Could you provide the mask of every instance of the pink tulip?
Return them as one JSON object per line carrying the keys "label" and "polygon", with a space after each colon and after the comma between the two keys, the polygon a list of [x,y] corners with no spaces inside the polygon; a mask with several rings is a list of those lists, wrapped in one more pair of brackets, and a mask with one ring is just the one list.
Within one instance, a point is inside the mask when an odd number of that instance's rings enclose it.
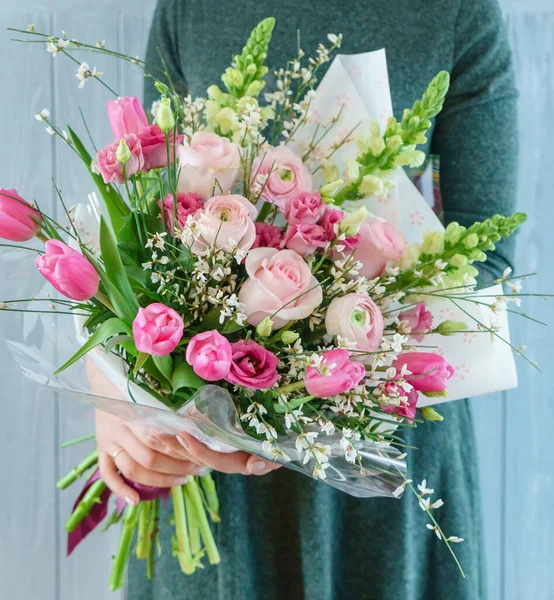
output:
{"label": "pink tulip", "polygon": [[443,357],[435,353],[419,352],[409,352],[400,354],[392,365],[400,372],[404,364],[410,372],[405,378],[415,389],[424,392],[441,392],[447,389],[449,379],[453,376],[455,370]]}
{"label": "pink tulip", "polygon": [[276,382],[279,376],[277,372],[278,360],[274,354],[259,344],[252,340],[246,341],[241,341],[231,344],[232,350],[232,361],[229,373],[225,378],[229,383],[254,389],[267,389],[272,387]]}
{"label": "pink tulip", "polygon": [[153,303],[144,308],[140,308],[133,324],[133,335],[138,352],[159,356],[165,356],[174,351],[183,337],[184,325],[182,318],[175,310],[161,303]]}
{"label": "pink tulip", "polygon": [[208,381],[216,381],[224,379],[228,376],[231,366],[233,353],[231,345],[225,337],[215,330],[200,333],[192,337],[186,349],[186,359],[198,376]]}
{"label": "pink tulip", "polygon": [[412,338],[421,343],[425,339],[425,334],[431,330],[433,318],[431,313],[427,310],[424,303],[419,303],[409,310],[404,311],[399,314],[399,320],[406,323],[409,329],[409,332]]}
{"label": "pink tulip", "polygon": [[53,287],[66,297],[76,301],[85,301],[96,295],[99,287],[99,276],[93,265],[80,253],[59,240],[48,240],[45,245],[45,253],[37,257],[36,265],[41,274],[51,283]]}
{"label": "pink tulip", "polygon": [[148,127],[148,120],[143,107],[138,98],[134,97],[122,97],[117,100],[109,100],[107,107],[108,116],[115,140],[119,140],[128,134],[139,134],[144,128]]}
{"label": "pink tulip", "polygon": [[31,205],[21,198],[15,189],[5,190],[0,188],[0,238],[12,241],[19,242],[27,241],[32,238],[40,231],[41,225],[41,217],[38,211],[32,208]]}
{"label": "pink tulip", "polygon": [[401,386],[394,382],[389,381],[381,384],[375,388],[375,395],[380,405],[381,410],[387,413],[396,415],[406,418],[410,424],[417,414],[417,405],[419,398],[418,392],[412,387],[409,391],[405,391]]}
{"label": "pink tulip", "polygon": [[360,362],[354,362],[349,360],[349,352],[345,349],[335,349],[322,354],[322,363],[320,368],[307,367],[305,385],[307,392],[315,397],[324,398],[347,392],[361,384],[365,377],[365,368]]}

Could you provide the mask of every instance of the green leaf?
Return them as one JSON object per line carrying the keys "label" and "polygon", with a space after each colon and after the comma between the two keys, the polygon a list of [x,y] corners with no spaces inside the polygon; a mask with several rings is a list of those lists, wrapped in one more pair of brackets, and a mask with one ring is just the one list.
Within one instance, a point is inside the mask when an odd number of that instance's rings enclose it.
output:
{"label": "green leaf", "polygon": [[68,131],[75,149],[83,161],[88,171],[96,185],[101,195],[109,215],[112,226],[117,236],[124,223],[123,218],[131,213],[130,209],[117,191],[110,185],[105,184],[101,176],[95,173],[91,169],[92,159],[79,137],[72,129],[71,127],[67,126]]}
{"label": "green leaf", "polygon": [[105,291],[110,300],[117,315],[122,319],[128,323],[132,323],[139,309],[133,310],[132,306],[128,303],[121,293],[115,286],[103,271],[99,271],[99,276]]}
{"label": "green leaf", "polygon": [[113,318],[107,321],[95,331],[95,332],[87,341],[66,363],[56,370],[54,374],[58,374],[69,367],[95,347],[103,343],[113,336],[122,333],[132,334],[130,329],[121,319]]}
{"label": "green leaf", "polygon": [[153,362],[166,379],[170,382],[172,381],[173,363],[170,355],[164,356],[160,356],[152,355]]}
{"label": "green leaf", "polygon": [[285,407],[278,403],[274,403],[273,407],[276,413],[284,414],[288,411],[289,412],[298,408],[307,402],[308,402],[314,398],[314,396],[306,396],[287,403],[287,406]]}
{"label": "green leaf", "polygon": [[195,374],[191,366],[182,359],[176,361],[173,372],[172,381],[173,393],[177,392],[180,388],[189,388],[193,390],[197,390],[207,384],[205,381]]}
{"label": "green leaf", "polygon": [[152,356],[146,353],[140,352],[137,359],[133,372],[134,375],[136,375],[146,362],[146,361]]}
{"label": "green leaf", "polygon": [[224,334],[231,334],[243,329],[244,326],[240,325],[235,321],[227,320],[221,331]]}

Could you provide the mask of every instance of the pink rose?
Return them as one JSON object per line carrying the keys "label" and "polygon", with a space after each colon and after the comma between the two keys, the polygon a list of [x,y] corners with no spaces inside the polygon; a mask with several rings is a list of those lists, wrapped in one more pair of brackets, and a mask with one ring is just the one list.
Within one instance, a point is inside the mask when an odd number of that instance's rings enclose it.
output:
{"label": "pink rose", "polygon": [[395,414],[402,417],[406,418],[409,423],[412,423],[417,413],[417,405],[419,398],[419,394],[413,387],[407,392],[399,385],[391,381],[379,384],[375,389],[375,394],[382,410],[387,413]]}
{"label": "pink rose", "polygon": [[[177,193],[177,220],[179,228],[183,228],[189,215],[193,214],[198,210],[202,208],[204,203],[202,199],[199,195],[192,193]],[[158,200],[158,206],[164,210],[166,226],[173,237],[174,209],[174,199],[172,194],[168,194],[163,200]]]}
{"label": "pink rose", "polygon": [[255,242],[256,232],[254,221],[257,215],[257,211],[253,204],[243,197],[238,195],[227,195],[225,196],[214,196],[205,202],[204,209],[197,211],[194,216],[196,227],[195,241],[191,247],[193,254],[200,255],[206,253],[213,246],[230,253],[237,247],[243,250],[249,250]]}
{"label": "pink rose", "polygon": [[319,225],[312,224],[297,223],[289,226],[285,234],[285,246],[289,249],[294,251],[303,256],[307,256],[313,254],[319,248],[324,248],[328,245],[329,241],[326,230]]}
{"label": "pink rose", "polygon": [[381,274],[389,261],[400,260],[405,250],[406,244],[403,237],[393,224],[383,219],[369,216],[362,224],[359,233],[359,240],[354,251],[354,259],[362,263],[359,274],[369,279],[373,279]]}
{"label": "pink rose", "polygon": [[76,301],[83,301],[88,300],[97,294],[99,287],[99,276],[93,265],[80,253],[59,240],[48,240],[45,245],[45,253],[36,258],[36,265],[41,274],[46,278],[55,289],[65,296]]}
{"label": "pink rose", "polygon": [[[123,165],[118,162],[116,158],[116,153],[120,142],[118,140],[113,142],[98,152],[96,159],[97,165],[105,184],[111,183],[124,184],[123,169]],[[128,134],[122,137],[126,142],[131,153],[131,158],[125,165],[125,175],[127,179],[134,175],[144,167],[144,158],[140,141],[137,135],[133,134]]]}
{"label": "pink rose", "polygon": [[379,349],[382,340],[384,328],[383,316],[375,303],[368,295],[360,293],[352,293],[333,299],[328,308],[325,322],[327,333],[333,336],[339,336],[344,340],[355,345],[356,349],[367,352],[373,352]]}
{"label": "pink rose", "polygon": [[180,192],[195,192],[205,199],[214,194],[226,194],[232,190],[237,177],[240,165],[240,155],[238,145],[214,133],[198,132],[192,136],[190,144],[186,141],[178,148],[178,157],[180,165],[180,174],[178,188]]}
{"label": "pink rose", "polygon": [[349,360],[349,352],[345,349],[335,349],[322,354],[322,363],[320,368],[307,367],[305,385],[307,392],[315,397],[324,398],[347,392],[359,386],[365,377],[365,368],[360,362],[353,362]]}
{"label": "pink rose", "polygon": [[404,311],[399,314],[399,320],[402,322],[406,322],[409,329],[409,332],[412,338],[421,343],[425,337],[425,333],[429,332],[432,328],[432,322],[433,320],[431,312],[427,311],[424,303],[419,303],[409,310]]}
{"label": "pink rose", "polygon": [[[167,167],[168,161],[167,148],[165,135],[161,130],[158,125],[150,125],[137,134],[140,141],[144,158],[144,165],[143,169],[145,172],[154,169]],[[173,132],[170,135],[170,159],[172,165],[174,155]],[[183,135],[177,137],[177,144],[180,144],[183,139]]]}
{"label": "pink rose", "polygon": [[324,211],[325,206],[322,201],[320,193],[301,192],[293,197],[286,207],[285,217],[290,225],[301,223],[306,224],[317,224]]}
{"label": "pink rose", "polygon": [[259,185],[261,192],[261,196],[265,201],[274,203],[284,212],[288,212],[288,205],[294,196],[301,192],[310,192],[312,185],[312,177],[310,172],[299,157],[286,146],[279,146],[258,157],[253,161],[252,172],[252,184]]}
{"label": "pink rose", "polygon": [[441,356],[435,353],[419,352],[407,352],[399,355],[392,365],[400,372],[404,364],[411,373],[404,378],[417,390],[424,392],[442,392],[447,388],[448,382],[455,372],[452,366]]}
{"label": "pink rose", "polygon": [[195,373],[200,377],[208,381],[216,381],[224,379],[228,376],[231,366],[233,352],[231,345],[227,339],[215,330],[200,333],[192,337],[187,347],[186,354],[186,360],[192,366]]}
{"label": "pink rose", "polygon": [[266,247],[282,249],[283,245],[282,229],[274,225],[268,224],[261,222],[255,222],[256,238],[253,247],[251,248]]}
{"label": "pink rose", "polygon": [[148,127],[148,120],[143,107],[138,98],[134,97],[121,97],[116,100],[112,100],[108,101],[107,110],[108,116],[115,140],[119,140],[128,134],[139,134],[144,128]]}
{"label": "pink rose", "polygon": [[241,341],[231,344],[232,350],[232,361],[229,373],[225,379],[230,383],[254,389],[267,389],[272,387],[277,381],[279,376],[277,372],[278,360],[274,354],[253,340]]}
{"label": "pink rose", "polygon": [[182,317],[175,310],[161,303],[153,303],[144,308],[140,308],[132,326],[136,348],[139,352],[159,356],[165,356],[174,351],[183,337],[184,325]]}
{"label": "pink rose", "polygon": [[40,231],[42,219],[39,212],[23,199],[19,195],[15,189],[4,190],[0,188],[0,238],[16,242],[24,242],[30,240]]}
{"label": "pink rose", "polygon": [[250,324],[256,326],[266,317],[271,317],[277,330],[289,322],[307,318],[322,302],[322,289],[305,262],[296,252],[289,250],[279,250],[272,248],[257,248],[248,253],[245,264],[247,273],[249,277],[240,289],[239,300],[244,306],[244,311]]}

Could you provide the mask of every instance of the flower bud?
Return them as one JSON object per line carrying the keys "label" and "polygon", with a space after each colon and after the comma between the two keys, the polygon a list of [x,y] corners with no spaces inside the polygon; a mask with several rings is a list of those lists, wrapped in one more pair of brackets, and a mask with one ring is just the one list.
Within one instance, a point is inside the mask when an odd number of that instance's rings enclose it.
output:
{"label": "flower bud", "polygon": [[223,93],[217,85],[213,85],[208,88],[207,93],[209,98],[218,102],[222,100]]}
{"label": "flower bud", "polygon": [[468,264],[468,258],[464,255],[460,254],[456,254],[450,258],[448,262],[452,266],[456,267],[460,267]]}
{"label": "flower bud", "polygon": [[160,94],[164,95],[169,93],[169,89],[167,85],[160,81],[156,80],[154,83],[154,85],[156,89]]}
{"label": "flower bud", "polygon": [[421,409],[420,410],[421,415],[427,420],[432,421],[443,421],[444,417],[433,408],[429,406]]}
{"label": "flower bud", "polygon": [[463,242],[465,247],[469,249],[474,248],[478,245],[479,241],[479,239],[476,233],[472,233],[468,235],[467,236]]}
{"label": "flower bud", "polygon": [[235,122],[235,118],[236,114],[233,109],[229,107],[225,107],[219,111],[214,119],[219,126],[223,135],[225,135],[231,131]]}
{"label": "flower bud", "polygon": [[273,322],[270,317],[266,317],[257,325],[256,330],[257,334],[262,338],[266,338],[270,336],[273,328]]}
{"label": "flower bud", "polygon": [[249,85],[246,91],[246,95],[249,96],[255,97],[259,95],[265,84],[265,82],[264,81],[256,80]]}
{"label": "flower bud", "polygon": [[394,135],[387,140],[387,148],[393,152],[395,152],[403,145],[403,141],[401,136],[399,135]]}
{"label": "flower bud", "polygon": [[129,147],[126,142],[125,139],[121,139],[119,143],[118,147],[116,151],[116,159],[120,164],[125,165],[131,158],[131,153]]}
{"label": "flower bud", "polygon": [[357,235],[363,222],[371,214],[364,205],[352,213],[347,214],[347,216],[339,222],[339,232],[345,234],[349,238]]}
{"label": "flower bud", "polygon": [[434,256],[442,253],[444,249],[444,235],[442,232],[434,231],[427,231],[424,235],[424,240],[421,249],[422,254],[428,254]]}
{"label": "flower bud", "polygon": [[362,182],[360,186],[360,192],[364,195],[369,197],[374,196],[379,197],[383,196],[384,192],[384,185],[383,180],[378,177],[374,175],[367,175],[363,177]]}
{"label": "flower bud", "polygon": [[448,336],[453,335],[460,332],[468,329],[467,323],[450,320],[448,320],[439,324],[437,328],[437,333],[444,336]]}
{"label": "flower bud", "polygon": [[286,344],[292,344],[299,338],[299,334],[293,331],[287,330],[288,331],[284,331],[281,335],[281,340]]}
{"label": "flower bud", "polygon": [[171,106],[171,100],[168,98],[163,98],[160,103],[156,116],[156,122],[160,129],[164,133],[168,133],[174,130],[175,124],[175,120],[173,112]]}
{"label": "flower bud", "polygon": [[321,196],[324,197],[333,198],[337,192],[344,183],[343,179],[337,179],[322,186],[319,191]]}

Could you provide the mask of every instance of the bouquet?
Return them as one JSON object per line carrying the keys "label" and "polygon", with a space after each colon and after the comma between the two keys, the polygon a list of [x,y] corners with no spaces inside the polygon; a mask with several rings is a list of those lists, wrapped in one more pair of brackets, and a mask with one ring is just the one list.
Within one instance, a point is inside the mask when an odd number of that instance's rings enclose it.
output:
{"label": "bouquet", "polygon": [[[34,257],[37,270],[59,294],[40,298],[30,289],[28,309],[7,298],[0,306],[3,311],[22,311],[8,343],[23,372],[41,383],[68,390],[101,408],[164,434],[187,432],[220,453],[243,450],[277,462],[354,495],[399,497],[408,488],[431,520],[428,526],[449,549],[462,538],[443,532],[432,514],[443,504],[422,481],[416,488],[407,476],[402,430],[426,420],[443,420],[432,404],[514,386],[516,377],[506,320],[507,302],[519,303],[520,285],[507,271],[490,289],[477,285],[478,268],[498,241],[510,235],[525,221],[525,214],[497,215],[467,227],[451,222],[445,229],[403,170],[424,164],[426,135],[448,92],[449,74],[441,71],[401,120],[393,118],[384,52],[336,57],[320,83],[318,73],[341,44],[341,35],[331,35],[307,61],[302,51],[276,73],[276,89],[265,91],[266,61],[274,19],[260,22],[222,77],[223,88],[212,84],[204,98],[179,97],[167,74],[150,73],[142,61],[66,38],[36,32],[33,26],[21,33],[42,37],[53,56],[87,48],[133,62],[153,78],[161,97],[148,116],[137,97],[118,97],[107,104],[114,139],[93,157],[74,129],[61,130],[44,110],[36,116],[83,161],[97,189],[86,204],[68,208],[56,187],[68,224],[60,223],[12,190],[0,190],[0,237],[12,242],[4,258],[6,288],[20,294],[35,280],[13,276],[15,262],[23,270],[26,254]],[[176,532],[170,547],[185,574],[220,559],[210,522],[217,523],[219,501],[210,473],[169,489],[152,488],[130,481],[142,500],[134,507],[119,499],[105,524],[123,523],[109,586],[119,589],[131,551],[146,561],[149,578],[154,575],[160,502],[171,500]],[[110,493],[99,469],[96,449],[57,484],[62,490],[85,474],[89,475],[68,522],[69,552],[108,515]],[[95,390],[83,371],[85,358],[106,376],[115,390],[110,397]],[[91,79],[106,85],[101,74],[83,62],[78,68],[79,88]],[[39,247],[21,245],[33,238],[44,243]]]}

